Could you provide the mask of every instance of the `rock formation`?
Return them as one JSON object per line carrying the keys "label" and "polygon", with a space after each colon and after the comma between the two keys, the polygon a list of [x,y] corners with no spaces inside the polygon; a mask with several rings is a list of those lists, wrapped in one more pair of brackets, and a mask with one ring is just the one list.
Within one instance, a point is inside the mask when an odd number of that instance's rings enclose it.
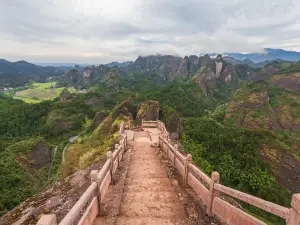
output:
{"label": "rock formation", "polygon": [[150,100],[149,101],[142,103],[138,106],[136,119],[135,120],[135,125],[136,125],[140,126],[143,119],[144,120],[158,120],[159,118],[159,108],[160,110],[159,102]]}

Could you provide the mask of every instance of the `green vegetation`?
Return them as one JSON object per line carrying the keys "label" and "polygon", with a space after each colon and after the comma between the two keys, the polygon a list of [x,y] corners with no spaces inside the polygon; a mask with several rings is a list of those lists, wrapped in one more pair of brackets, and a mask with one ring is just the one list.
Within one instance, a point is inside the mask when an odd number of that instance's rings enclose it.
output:
{"label": "green vegetation", "polygon": [[66,159],[66,163],[62,165],[61,172],[63,176],[67,176],[73,173],[79,169],[85,168],[95,162],[105,157],[105,153],[113,148],[114,144],[119,140],[119,135],[118,133],[120,125],[123,121],[132,121],[131,113],[130,109],[132,106],[130,101],[126,100],[115,107],[110,114],[96,129],[91,132],[87,133],[74,144],[69,147],[67,152]]}
{"label": "green vegetation", "polygon": [[[290,192],[278,185],[275,180],[267,164],[261,159],[260,154],[259,145],[264,142],[266,138],[273,138],[267,131],[252,131],[228,125],[223,125],[212,119],[208,118],[192,118],[185,120],[185,130],[180,139],[185,151],[191,153],[195,162],[209,175],[214,171],[219,171],[221,175],[221,180],[222,184],[229,186],[242,191],[285,206],[289,206],[291,197]],[[270,217],[268,221],[277,223],[282,221],[275,217]],[[262,217],[269,217],[263,212],[256,210],[255,213]]]}
{"label": "green vegetation", "polygon": [[295,62],[297,63],[285,64],[284,64],[282,69],[281,69],[280,73],[293,73],[300,72],[300,62]]}
{"label": "green vegetation", "polygon": [[[2,172],[0,176],[0,215],[11,209],[38,191],[47,184],[59,180],[62,174],[60,164],[63,149],[69,137],[84,132],[88,131],[95,113],[99,110],[99,106],[87,105],[86,100],[93,96],[75,95],[71,99],[65,102],[53,101],[55,102],[45,101],[35,104],[28,104],[23,101],[11,98],[4,97],[0,97],[0,168]],[[52,158],[54,148],[58,145],[58,149],[53,164],[51,173],[51,177],[47,177],[48,164],[41,168],[36,168],[34,158],[30,159],[28,157],[35,147],[42,139],[47,147],[51,150],[50,154]]]}
{"label": "green vegetation", "polygon": [[206,109],[212,107],[213,103],[209,100],[203,96],[202,91],[196,83],[192,83],[181,81],[176,81],[156,91],[148,93],[138,99],[139,101],[150,100],[155,100],[159,102],[163,105],[167,105],[173,108],[183,116],[200,116],[204,115]]}
{"label": "green vegetation", "polygon": [[53,82],[41,83],[34,82],[31,84],[34,88],[47,89],[48,89],[56,85],[57,82]]}
{"label": "green vegetation", "polygon": [[29,136],[37,133],[40,126],[44,121],[45,117],[50,109],[50,102],[46,101],[39,104],[31,105],[27,104],[22,101],[9,98],[0,97],[0,137],[20,137]]}
{"label": "green vegetation", "polygon": [[10,138],[2,138],[0,148],[0,168],[1,172],[0,179],[0,191],[1,195],[0,202],[0,216],[17,205],[25,199],[35,193],[45,180],[47,174],[45,168],[38,169],[33,173],[30,163],[31,163],[28,158],[28,154],[32,151],[33,147],[43,139],[39,137],[21,140],[16,142],[16,139]]}

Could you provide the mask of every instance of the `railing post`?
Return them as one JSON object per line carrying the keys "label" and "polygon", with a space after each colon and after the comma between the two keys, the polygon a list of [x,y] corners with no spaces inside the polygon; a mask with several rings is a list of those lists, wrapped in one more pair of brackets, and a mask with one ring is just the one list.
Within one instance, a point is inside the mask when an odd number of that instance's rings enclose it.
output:
{"label": "railing post", "polygon": [[97,182],[97,186],[95,196],[97,197],[98,205],[98,215],[100,215],[101,205],[100,192],[99,187],[100,189],[100,184],[98,183],[97,178],[99,171],[97,170],[92,170],[90,174],[91,183],[96,182]]}
{"label": "railing post", "polygon": [[192,163],[192,155],[190,154],[188,154],[185,159],[184,165],[185,169],[184,176],[184,182],[187,183],[188,181],[188,171],[189,173],[188,166],[191,161]]}
{"label": "railing post", "polygon": [[299,225],[300,223],[300,194],[294,194],[292,197],[291,206],[293,207],[290,210],[290,215],[288,220],[287,221],[287,225]]}
{"label": "railing post", "polygon": [[[119,158],[121,154],[119,152],[116,156],[117,160],[117,169],[119,166]],[[115,151],[118,151],[118,149],[120,145],[119,144],[115,144]],[[116,160],[112,158],[113,163],[114,161]]]}
{"label": "railing post", "polygon": [[160,134],[159,136],[159,140],[158,145],[161,149],[161,141],[162,143],[161,138],[162,138]]}
{"label": "railing post", "polygon": [[107,159],[110,163],[110,168],[111,180],[113,184],[113,161],[114,161],[112,157],[112,153],[113,152],[109,151],[107,153]]}
{"label": "railing post", "polygon": [[179,149],[179,147],[176,143],[174,146],[175,151],[174,152],[173,163],[173,167],[176,168],[176,157],[178,153]]}
{"label": "railing post", "polygon": [[43,215],[39,220],[36,225],[57,225],[56,215],[54,214],[50,214],[48,215]]}
{"label": "railing post", "polygon": [[99,171],[97,170],[92,170],[90,173],[90,175],[91,183],[95,181],[96,183],[97,179],[97,176]]}
{"label": "railing post", "polygon": [[220,196],[219,195],[219,191],[215,190],[214,187],[215,183],[219,183],[220,181],[220,176],[218,172],[214,171],[213,173],[212,171],[211,178],[212,180],[210,184],[210,185],[209,202],[207,206],[207,212],[208,216],[213,217],[212,208],[214,197]]}

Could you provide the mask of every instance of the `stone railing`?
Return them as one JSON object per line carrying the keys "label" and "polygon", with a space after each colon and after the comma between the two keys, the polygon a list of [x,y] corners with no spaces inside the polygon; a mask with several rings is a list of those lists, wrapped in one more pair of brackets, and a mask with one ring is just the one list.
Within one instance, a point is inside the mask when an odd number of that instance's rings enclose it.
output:
{"label": "stone railing", "polygon": [[[91,180],[91,184],[63,219],[58,225],[69,225],[77,223],[79,225],[91,225],[99,213],[100,213],[101,205],[105,197],[109,187],[114,178],[114,175],[117,169],[125,151],[127,144],[127,136],[124,130],[130,128],[130,124],[126,123],[121,123],[119,132],[120,138],[120,144],[116,144],[114,152],[108,151],[107,154],[107,159],[100,171],[96,170],[92,170],[90,174]],[[37,225],[57,225],[56,215],[53,214],[49,215],[43,215],[38,222]]]}
{"label": "stone railing", "polygon": [[185,183],[191,187],[198,196],[199,196],[206,206],[206,211],[209,216],[215,216],[224,222],[230,225],[267,225],[265,223],[242,210],[223,200],[219,195],[224,194],[240,200],[284,219],[288,225],[300,225],[300,194],[294,194],[292,198],[291,208],[287,208],[242,192],[225,186],[220,183],[220,176],[218,172],[212,172],[211,177],[207,176],[204,172],[193,163],[191,155],[180,152],[176,144],[173,146],[170,141],[168,133],[162,121],[143,121],[143,126],[148,127],[154,127],[154,123],[160,131],[159,145],[164,151],[170,160],[172,165],[177,169],[182,176]]}

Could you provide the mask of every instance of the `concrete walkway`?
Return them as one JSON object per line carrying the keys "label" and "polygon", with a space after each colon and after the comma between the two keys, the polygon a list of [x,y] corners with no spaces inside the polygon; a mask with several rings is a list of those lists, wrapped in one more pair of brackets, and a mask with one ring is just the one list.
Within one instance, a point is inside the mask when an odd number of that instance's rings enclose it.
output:
{"label": "concrete walkway", "polygon": [[97,218],[94,223],[96,225],[105,224],[134,225],[173,224],[185,224],[186,214],[170,181],[167,175],[166,169],[161,163],[157,153],[157,149],[150,145],[157,144],[158,140],[159,130],[151,128],[144,131],[138,132],[134,134],[134,142],[132,144],[132,150],[126,166],[126,157],[123,167],[116,185],[112,186],[103,210],[108,212]]}

